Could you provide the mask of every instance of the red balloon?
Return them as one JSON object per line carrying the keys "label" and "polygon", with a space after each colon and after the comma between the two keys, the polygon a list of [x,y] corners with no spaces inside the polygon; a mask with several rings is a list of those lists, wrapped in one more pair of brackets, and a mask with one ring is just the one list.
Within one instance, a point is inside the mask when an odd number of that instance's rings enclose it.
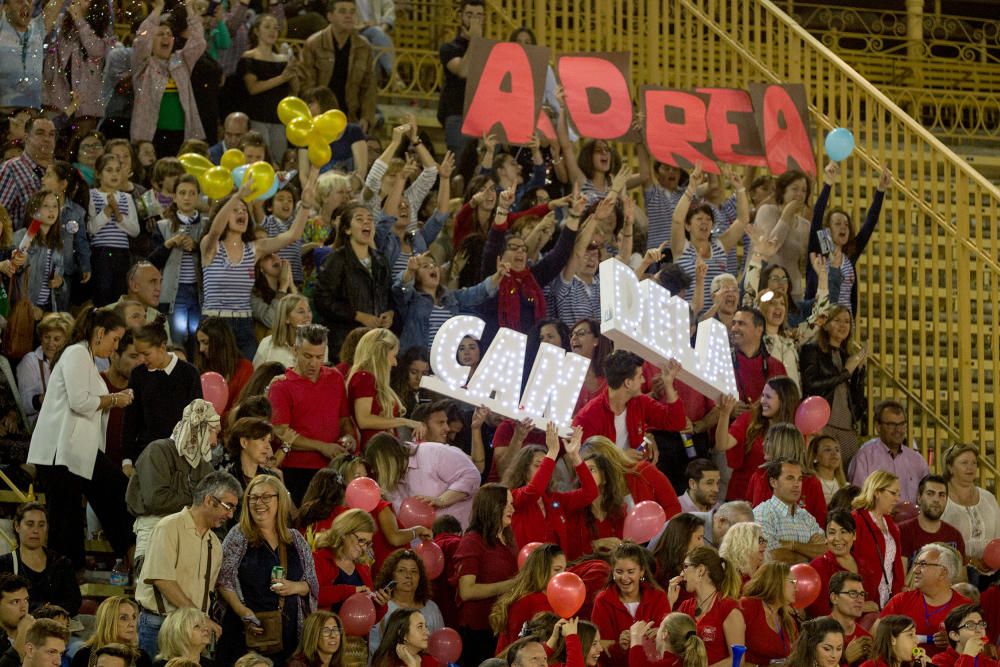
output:
{"label": "red balloon", "polygon": [[660,505],[654,501],[647,500],[639,503],[630,511],[624,523],[623,534],[624,539],[640,544],[648,542],[661,531],[666,521],[666,514]]}
{"label": "red balloon", "polygon": [[376,621],[376,611],[373,603],[366,593],[355,593],[346,599],[342,605],[339,613],[345,632],[352,636],[367,636]]}
{"label": "red balloon", "polygon": [[798,407],[795,414],[795,426],[805,435],[812,435],[820,432],[827,424],[830,418],[831,410],[829,403],[821,396],[810,396],[803,400]]}
{"label": "red balloon", "polygon": [[436,511],[434,507],[429,504],[414,497],[410,497],[405,499],[401,502],[398,514],[398,519],[399,523],[402,528],[410,528],[421,526],[431,529],[436,516]]}
{"label": "red balloon", "polygon": [[443,572],[444,566],[444,555],[442,550],[435,542],[428,540],[423,540],[413,549],[423,562],[427,575],[430,580],[436,579]]}
{"label": "red balloon", "polygon": [[796,592],[793,606],[799,609],[804,609],[815,601],[820,594],[821,586],[821,580],[817,571],[809,564],[802,563],[791,566],[791,575],[796,579]]}
{"label": "red balloon", "polygon": [[381,498],[381,489],[376,481],[367,477],[361,477],[351,481],[348,485],[345,494],[345,504],[351,508],[361,509],[368,512],[374,510]]}
{"label": "red balloon", "polygon": [[201,375],[201,383],[204,400],[210,402],[221,417],[228,403],[229,395],[229,389],[226,381],[224,377],[218,373],[214,372],[206,372]]}
{"label": "red balloon", "polygon": [[429,655],[444,664],[456,663],[460,658],[462,650],[462,642],[459,633],[453,629],[445,627],[431,634],[428,641],[428,647],[427,651]]}
{"label": "red balloon", "polygon": [[897,524],[903,521],[909,520],[917,516],[918,512],[918,508],[910,501],[903,501],[898,504],[895,509],[893,515],[893,519]]}
{"label": "red balloon", "polygon": [[995,570],[1000,569],[1000,539],[992,539],[985,547],[983,554],[983,560],[991,569]]}
{"label": "red balloon", "polygon": [[570,572],[561,572],[550,579],[546,589],[547,599],[554,612],[562,618],[569,618],[575,615],[581,608],[586,598],[586,586],[577,574]]}
{"label": "red balloon", "polygon": [[530,542],[520,549],[517,560],[519,570],[523,568],[527,559],[534,550],[543,545],[543,543],[537,542]]}

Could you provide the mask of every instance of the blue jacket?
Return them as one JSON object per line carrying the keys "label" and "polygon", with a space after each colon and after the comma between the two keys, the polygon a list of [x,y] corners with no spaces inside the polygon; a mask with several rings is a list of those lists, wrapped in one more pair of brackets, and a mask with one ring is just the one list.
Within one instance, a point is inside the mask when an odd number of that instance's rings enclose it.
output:
{"label": "blue jacket", "polygon": [[[396,220],[395,216],[384,215],[377,221],[375,232],[376,247],[386,260],[391,271],[401,252],[401,243],[399,239],[392,231]],[[427,252],[429,245],[433,243],[448,218],[448,214],[436,211],[416,233],[411,243],[414,254],[421,254]]]}
{"label": "blue jacket", "polygon": [[[44,256],[46,248],[36,236],[34,241],[28,249],[25,267],[28,268],[27,293],[29,300],[37,306],[43,285],[56,275],[65,277],[63,252],[52,252],[51,274],[46,274],[44,270]],[[65,279],[60,288],[51,290],[51,300],[57,304],[67,301],[61,297],[69,290],[68,283]],[[16,248],[27,233],[27,229],[23,228],[14,233],[14,247]],[[18,279],[23,280],[23,269],[19,272]]]}
{"label": "blue jacket", "polygon": [[[431,312],[434,306],[434,300],[428,293],[416,290],[413,282],[402,283],[402,275],[394,280],[392,291],[395,303],[403,322],[403,328],[400,337],[400,351],[414,346],[427,347]],[[463,311],[474,314],[472,308],[495,296],[499,289],[490,276],[475,286],[454,290],[446,290],[441,299],[440,306],[449,310],[452,317]]]}

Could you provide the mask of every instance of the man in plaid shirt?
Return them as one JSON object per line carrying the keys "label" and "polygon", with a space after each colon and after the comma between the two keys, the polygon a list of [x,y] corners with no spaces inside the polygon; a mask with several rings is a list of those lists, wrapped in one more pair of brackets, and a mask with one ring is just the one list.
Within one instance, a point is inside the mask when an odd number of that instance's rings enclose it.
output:
{"label": "man in plaid shirt", "polygon": [[802,492],[802,468],[800,463],[786,459],[776,459],[767,464],[766,469],[769,483],[773,489],[773,497],[755,507],[753,511],[755,521],[762,526],[764,535],[768,542],[768,552],[772,560],[790,563],[808,562],[826,552],[827,548],[825,534],[813,516],[799,504]]}
{"label": "man in plaid shirt", "polygon": [[24,218],[27,201],[37,191],[41,188],[41,179],[46,169],[53,161],[56,138],[56,130],[51,120],[41,117],[30,119],[26,125],[25,147],[21,156],[9,160],[0,165],[0,204],[8,213],[16,230],[26,226]]}

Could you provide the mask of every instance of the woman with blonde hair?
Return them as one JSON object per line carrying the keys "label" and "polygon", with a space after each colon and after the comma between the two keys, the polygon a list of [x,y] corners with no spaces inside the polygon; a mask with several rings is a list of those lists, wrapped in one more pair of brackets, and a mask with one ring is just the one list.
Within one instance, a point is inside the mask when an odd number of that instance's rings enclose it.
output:
{"label": "woman with blonde hair", "polygon": [[298,327],[312,323],[312,313],[307,296],[300,294],[287,294],[278,300],[270,334],[262,339],[253,360],[253,365],[255,369],[267,362],[279,362],[287,368],[295,367],[296,361],[294,349]]}
{"label": "woman with blonde hair", "polygon": [[[803,473],[802,487],[800,504],[814,517],[820,526],[825,525],[827,510],[822,484],[814,474],[809,463],[803,435],[793,423],[785,422],[777,422],[771,424],[766,431],[763,444],[765,461],[784,460],[794,461],[801,466]],[[773,490],[769,482],[767,472],[763,469],[759,469],[752,474],[749,485],[749,499],[752,506],[756,506],[772,497]]]}
{"label": "woman with blonde hair", "polygon": [[748,582],[763,564],[767,545],[767,541],[763,534],[763,530],[760,524],[753,522],[741,522],[733,525],[727,530],[719,547],[719,554],[736,568],[742,580],[742,587],[745,587]]}
{"label": "woman with blonde hair", "polygon": [[355,351],[354,363],[347,378],[348,399],[353,418],[360,431],[360,446],[363,452],[368,440],[378,432],[405,426],[411,429],[414,440],[420,440],[424,432],[424,425],[420,422],[402,417],[405,410],[399,397],[393,389],[391,383],[391,369],[396,365],[399,348],[399,340],[388,328],[375,328],[362,336]]}
{"label": "woman with blonde hair", "polygon": [[92,654],[104,646],[115,643],[127,645],[135,649],[138,655],[134,667],[151,667],[152,663],[151,657],[138,647],[137,623],[139,611],[138,603],[125,596],[112,596],[101,602],[96,611],[94,633],[74,655],[70,663],[70,667],[87,667]]}
{"label": "woman with blonde hair", "polygon": [[808,460],[815,475],[822,487],[824,497],[828,506],[837,491],[847,485],[839,443],[836,439],[828,435],[821,434],[813,437],[810,441],[808,447]]}
{"label": "woman with blonde hair", "polygon": [[[702,546],[693,550],[686,556],[681,575],[671,580],[667,592],[672,608],[695,619],[697,635],[704,640],[709,665],[728,665],[732,657],[730,646],[745,645],[747,626],[738,601],[740,581],[736,568],[711,548]],[[682,585],[693,596],[676,606]]]}
{"label": "woman with blonde hair", "polygon": [[[320,582],[318,600],[320,608],[338,611],[345,599],[358,592],[370,592],[374,588],[370,567],[366,564],[370,559],[370,550],[375,529],[375,523],[370,514],[361,509],[350,509],[336,517],[328,530],[318,535],[313,553],[317,577]],[[384,605],[389,597],[380,591],[376,596],[377,604]]]}
{"label": "woman with blonde hair", "polygon": [[464,528],[468,524],[473,502],[473,497],[481,484],[481,475],[467,454],[458,448],[438,443],[424,442],[417,445],[401,442],[391,434],[383,432],[372,437],[364,451],[365,462],[380,486],[386,499],[391,501],[397,512],[404,499],[415,496],[434,506],[439,511],[447,507],[446,513],[457,519]]}
{"label": "woman with blonde hair", "polygon": [[655,641],[657,652],[663,662],[649,660],[644,647],[645,638],[656,623],[645,621],[637,621],[630,629],[629,667],[651,667],[658,664],[677,664],[681,667],[709,667],[705,642],[698,636],[697,627],[693,618],[685,613],[673,612],[664,617],[656,631]]}
{"label": "woman with blonde hair", "polygon": [[163,667],[170,661],[176,658],[188,660],[197,665],[201,665],[201,654],[212,640],[212,625],[206,613],[191,607],[182,607],[168,614],[164,620],[157,637],[158,651],[153,667]]}
{"label": "woman with blonde hair", "polygon": [[495,652],[498,654],[519,637],[524,624],[540,612],[551,612],[552,608],[547,599],[546,590],[549,581],[552,577],[566,569],[567,561],[560,547],[555,544],[542,544],[532,551],[514,579],[512,587],[498,597],[490,613],[489,620],[491,628],[498,638]]}
{"label": "woman with blonde hair", "polygon": [[69,341],[74,322],[71,314],[63,312],[52,312],[44,315],[37,325],[37,331],[40,345],[21,359],[16,368],[16,379],[24,412],[32,427],[37,418],[50,376],[53,362]]}
{"label": "woman with blonde hair", "polygon": [[897,476],[887,471],[877,470],[869,475],[865,481],[860,495],[852,501],[853,517],[857,526],[856,538],[853,552],[861,574],[868,581],[867,572],[880,573],[877,591],[870,591],[872,597],[882,608],[891,597],[902,590],[904,579],[900,531],[891,517],[900,496],[900,485]]}
{"label": "woman with blonde hair", "polygon": [[948,488],[948,499],[941,519],[953,526],[962,534],[966,548],[966,554],[977,568],[984,572],[993,570],[982,562],[984,548],[991,540],[1000,537],[1000,506],[992,493],[979,485],[979,448],[969,444],[957,444],[947,450],[944,459],[944,475]]}
{"label": "woman with blonde hair", "polygon": [[[250,652],[240,658],[234,663],[234,667],[274,667],[274,664],[272,660],[254,652]],[[286,664],[292,664],[290,662]]]}
{"label": "woman with blonde hair", "polygon": [[342,663],[345,639],[342,622],[337,615],[329,611],[319,610],[309,616],[305,621],[298,645],[292,658],[286,663],[286,667],[340,667]]}
{"label": "woman with blonde hair", "polygon": [[798,632],[792,605],[796,591],[796,581],[787,563],[771,562],[762,566],[745,586],[741,607],[747,627],[755,630],[746,636],[747,651],[745,661],[746,665],[767,665],[774,661],[785,660],[790,653]]}
{"label": "woman with blonde hair", "polygon": [[[247,651],[245,639],[246,629],[261,628],[258,612],[281,612],[282,646],[275,654],[279,663],[287,659],[298,640],[304,620],[316,607],[319,586],[311,552],[305,538],[291,526],[291,498],[279,479],[270,475],[258,475],[250,481],[243,495],[239,523],[230,530],[223,543],[223,559],[218,581],[220,593],[228,608],[222,621],[223,633],[217,648],[218,664],[230,664]],[[274,567],[283,568],[282,576],[274,577]]]}

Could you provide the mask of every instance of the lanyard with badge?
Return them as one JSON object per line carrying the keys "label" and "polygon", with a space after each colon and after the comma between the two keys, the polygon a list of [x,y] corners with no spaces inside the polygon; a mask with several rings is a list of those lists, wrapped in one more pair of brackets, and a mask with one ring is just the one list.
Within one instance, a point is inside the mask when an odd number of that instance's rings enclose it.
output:
{"label": "lanyard with badge", "polygon": [[[28,75],[27,70],[27,65],[28,49],[30,44],[31,32],[31,24],[22,34],[11,26],[19,42],[21,49],[21,75],[16,84],[16,89],[20,92],[27,92],[31,86],[31,79]],[[0,23],[0,36],[2,36],[4,30],[10,23],[5,11],[3,19]]]}

